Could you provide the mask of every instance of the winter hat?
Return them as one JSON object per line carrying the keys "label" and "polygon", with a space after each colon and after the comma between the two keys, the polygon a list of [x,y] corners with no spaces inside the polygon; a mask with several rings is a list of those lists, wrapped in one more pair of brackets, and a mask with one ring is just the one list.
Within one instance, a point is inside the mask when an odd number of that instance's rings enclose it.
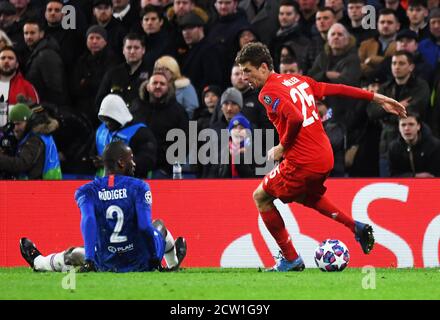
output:
{"label": "winter hat", "polygon": [[210,85],[205,87],[204,86],[202,93],[202,101],[204,100],[205,96],[208,92],[213,92],[216,96],[220,97],[221,95],[221,91],[220,87],[219,87],[215,85]]}
{"label": "winter hat", "polygon": [[428,21],[429,21],[434,18],[440,18],[440,8],[432,8],[429,15]]}
{"label": "winter hat", "polygon": [[238,105],[240,109],[240,111],[243,107],[243,100],[242,95],[240,91],[233,87],[229,87],[231,88],[226,89],[221,96],[221,105],[222,105],[227,102],[232,102]]}
{"label": "winter hat", "polygon": [[230,120],[228,128],[228,131],[231,132],[231,131],[234,127],[238,125],[242,125],[245,129],[247,129],[251,130],[251,124],[249,121],[243,114],[239,113]]}
{"label": "winter hat", "polygon": [[10,122],[23,121],[27,121],[31,118],[32,113],[31,109],[26,104],[22,103],[20,103],[13,105],[9,110],[9,115],[8,113],[9,120]]}
{"label": "winter hat", "polygon": [[120,126],[125,126],[129,122],[133,120],[133,117],[124,101],[120,96],[113,94],[108,94],[101,103],[100,109],[98,114],[98,118],[103,122],[102,116],[108,117],[116,121],[122,125]]}
{"label": "winter hat", "polygon": [[86,38],[88,38],[88,37],[91,33],[95,33],[101,35],[107,42],[108,37],[106,29],[103,27],[98,25],[94,25],[90,27],[89,27],[86,33]]}

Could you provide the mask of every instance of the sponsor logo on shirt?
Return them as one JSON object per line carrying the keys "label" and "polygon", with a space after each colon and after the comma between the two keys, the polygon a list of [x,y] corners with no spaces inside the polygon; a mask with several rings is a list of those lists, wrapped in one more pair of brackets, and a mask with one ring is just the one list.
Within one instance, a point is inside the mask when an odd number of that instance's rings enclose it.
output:
{"label": "sponsor logo on shirt", "polygon": [[264,101],[267,105],[271,105],[272,104],[272,100],[270,96],[266,95],[265,95],[263,99]]}
{"label": "sponsor logo on shirt", "polygon": [[112,253],[125,253],[134,250],[134,244],[132,243],[129,244],[125,246],[117,247],[112,246],[108,246],[108,251]]}
{"label": "sponsor logo on shirt", "polygon": [[276,112],[278,106],[280,102],[280,99],[278,98],[276,98],[272,106],[272,111],[275,112]]}
{"label": "sponsor logo on shirt", "polygon": [[145,202],[150,205],[152,204],[152,195],[151,191],[147,191],[145,194]]}

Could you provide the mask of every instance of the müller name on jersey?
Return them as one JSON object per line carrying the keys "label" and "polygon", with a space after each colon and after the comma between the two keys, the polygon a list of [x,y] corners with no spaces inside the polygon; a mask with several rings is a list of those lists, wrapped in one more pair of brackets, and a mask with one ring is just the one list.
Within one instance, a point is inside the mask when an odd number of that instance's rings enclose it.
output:
{"label": "m\u00fcller name on jersey", "polygon": [[98,196],[101,201],[105,201],[112,200],[127,198],[127,190],[124,188],[122,189],[108,190],[102,189],[102,191],[98,191]]}

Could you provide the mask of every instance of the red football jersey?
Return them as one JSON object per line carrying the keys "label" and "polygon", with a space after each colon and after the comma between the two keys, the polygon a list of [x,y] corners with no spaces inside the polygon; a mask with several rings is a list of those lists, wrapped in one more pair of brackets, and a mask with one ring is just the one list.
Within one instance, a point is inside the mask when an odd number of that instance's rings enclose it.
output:
{"label": "red football jersey", "polygon": [[285,148],[284,158],[299,166],[316,173],[328,173],[333,167],[334,161],[332,147],[320,119],[315,103],[315,98],[320,99],[326,95],[341,95],[370,100],[373,98],[373,94],[367,91],[343,85],[338,85],[318,82],[306,76],[272,73],[259,94],[259,100],[265,107],[269,118],[275,126],[280,138],[280,142]]}

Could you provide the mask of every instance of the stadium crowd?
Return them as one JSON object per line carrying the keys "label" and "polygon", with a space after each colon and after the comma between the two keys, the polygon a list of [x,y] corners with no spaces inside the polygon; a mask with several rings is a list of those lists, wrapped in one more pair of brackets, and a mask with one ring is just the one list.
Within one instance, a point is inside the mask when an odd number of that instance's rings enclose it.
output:
{"label": "stadium crowd", "polygon": [[[109,141],[122,140],[132,148],[136,164],[136,176],[142,178],[171,178],[174,170],[167,153],[172,143],[166,136],[174,128],[185,133],[187,148],[182,166],[185,177],[215,178],[256,177],[256,167],[261,166],[252,155],[250,163],[241,161],[250,145],[259,143],[265,151],[278,142],[275,130],[258,98],[258,92],[246,83],[235,60],[236,54],[247,42],[260,41],[270,48],[276,72],[307,75],[318,81],[350,85],[381,93],[397,100],[408,108],[408,120],[403,121],[373,103],[338,97],[330,97],[316,103],[335,155],[335,166],[331,176],[370,177],[406,176],[411,177],[440,177],[440,0],[102,0],[1,0],[0,9],[0,177],[4,179],[26,178],[30,179],[87,178],[102,174],[102,152]],[[204,140],[216,146],[217,152],[210,149],[208,165],[199,159],[200,152],[207,150]],[[229,133],[227,144],[219,143],[223,128]],[[263,139],[252,139],[257,129],[261,129]],[[217,139],[203,129],[218,133]],[[196,135],[191,134],[195,122]],[[196,157],[196,164],[187,160]]]}

